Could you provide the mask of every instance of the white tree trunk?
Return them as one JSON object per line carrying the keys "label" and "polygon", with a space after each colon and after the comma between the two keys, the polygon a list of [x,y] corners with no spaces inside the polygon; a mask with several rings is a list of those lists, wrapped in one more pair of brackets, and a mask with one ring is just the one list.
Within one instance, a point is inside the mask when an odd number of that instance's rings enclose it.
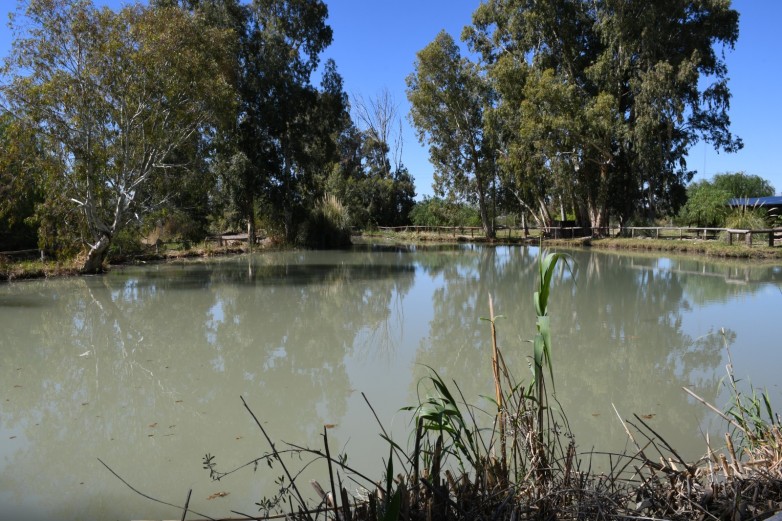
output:
{"label": "white tree trunk", "polygon": [[102,234],[95,244],[91,245],[86,257],[80,269],[81,273],[98,273],[103,271],[103,264],[111,239],[108,234]]}

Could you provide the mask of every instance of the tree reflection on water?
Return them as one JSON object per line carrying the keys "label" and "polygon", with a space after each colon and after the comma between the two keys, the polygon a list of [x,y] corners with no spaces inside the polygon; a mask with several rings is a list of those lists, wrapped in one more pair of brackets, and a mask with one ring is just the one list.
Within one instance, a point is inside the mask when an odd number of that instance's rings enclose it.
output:
{"label": "tree reflection on water", "polygon": [[[330,446],[347,448],[380,476],[383,443],[357,391],[366,392],[376,403],[382,421],[416,398],[418,378],[431,366],[447,379],[455,379],[468,400],[493,393],[489,351],[488,294],[493,294],[500,342],[506,359],[519,379],[529,380],[528,358],[535,317],[532,302],[537,273],[537,248],[452,246],[416,247],[368,246],[345,252],[276,252],[219,260],[118,269],[105,276],[8,284],[0,287],[0,373],[4,393],[0,407],[0,518],[24,514],[65,519],[166,518],[179,513],[138,498],[96,462],[99,456],[133,484],[168,501],[180,504],[189,487],[195,489],[191,507],[214,516],[226,516],[230,507],[255,512],[254,502],[273,491],[276,474],[268,471],[211,484],[201,462],[204,453],[214,454],[222,471],[244,463],[267,450],[238,398],[244,396],[275,438],[319,448],[324,424],[336,424]],[[729,306],[733,313],[769,314],[752,304],[770,286],[781,286],[782,270],[778,267],[669,258],[574,252],[573,277],[564,269],[551,297],[556,394],[582,449],[621,450],[626,437],[610,405],[615,404],[624,417],[643,415],[688,458],[704,452],[699,430],[707,425],[708,411],[681,392],[682,385],[715,402],[726,354],[718,327],[731,327],[726,341],[741,344],[747,329],[697,315],[704,306]],[[215,491],[231,492],[230,499],[206,500]],[[325,469],[311,469],[317,478]]]}

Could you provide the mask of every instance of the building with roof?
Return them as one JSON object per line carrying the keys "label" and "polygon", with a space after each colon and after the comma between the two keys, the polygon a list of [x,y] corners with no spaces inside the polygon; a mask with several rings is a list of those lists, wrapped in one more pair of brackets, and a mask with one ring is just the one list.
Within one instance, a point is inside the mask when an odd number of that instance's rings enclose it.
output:
{"label": "building with roof", "polygon": [[767,210],[769,215],[776,216],[782,215],[782,196],[768,196],[766,197],[749,197],[733,198],[728,201],[728,206],[732,208],[738,208],[742,207],[747,208],[762,208]]}

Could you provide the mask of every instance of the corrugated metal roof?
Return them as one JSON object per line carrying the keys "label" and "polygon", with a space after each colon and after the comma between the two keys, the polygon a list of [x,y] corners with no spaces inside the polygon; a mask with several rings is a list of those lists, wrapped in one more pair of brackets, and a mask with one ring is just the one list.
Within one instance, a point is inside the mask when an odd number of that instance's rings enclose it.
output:
{"label": "corrugated metal roof", "polygon": [[781,206],[782,206],[782,196],[769,196],[767,197],[758,197],[736,198],[730,199],[727,204],[732,207],[744,206],[751,207]]}

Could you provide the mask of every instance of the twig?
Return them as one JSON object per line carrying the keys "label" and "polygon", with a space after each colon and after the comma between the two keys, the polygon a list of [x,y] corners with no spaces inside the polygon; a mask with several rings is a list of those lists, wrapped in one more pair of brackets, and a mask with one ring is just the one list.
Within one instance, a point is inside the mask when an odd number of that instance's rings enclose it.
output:
{"label": "twig", "polygon": [[186,501],[183,512],[181,517],[181,521],[185,521],[185,517],[186,518],[190,500],[192,492],[191,488],[188,493]]}
{"label": "twig", "polygon": [[721,411],[709,403],[689,389],[683,386],[682,389],[696,399],[716,413],[725,420],[732,425],[743,432],[745,435],[749,436],[749,433],[740,425],[735,421],[726,415]]}
{"label": "twig", "polygon": [[641,418],[636,414],[634,414],[635,418],[643,425],[663,443],[666,447],[677,459],[687,470],[691,475],[694,475],[696,469],[692,466],[688,464],[668,442],[659,434],[653,429]]}
{"label": "twig", "polygon": [[[335,484],[332,465],[332,461],[329,448],[327,430],[326,426],[324,426],[323,434],[326,457],[327,462],[330,481],[331,491],[333,503],[331,506],[334,508],[335,518],[337,517],[339,512],[337,500]],[[328,506],[328,500],[327,503]]]}
{"label": "twig", "polygon": [[[306,503],[297,487],[293,478],[286,466],[279,455],[273,442],[252,410],[251,410],[242,396],[239,396],[244,406],[257,424],[275,456],[275,457],[282,467],[287,476],[296,495],[302,509],[306,509]],[[306,510],[304,512],[307,516],[308,519],[312,520],[312,518]]]}
{"label": "twig", "polygon": [[[364,392],[361,392],[361,394],[370,409],[378,424],[386,440],[391,441],[391,437],[387,433],[375,410],[374,409]],[[408,464],[413,464],[409,456],[403,452],[398,450],[394,443],[392,443],[393,450],[397,455],[398,458],[400,451],[403,457],[407,460]]]}
{"label": "twig", "polygon": [[[117,478],[129,488],[136,493],[141,496],[152,501],[179,509],[182,509],[182,506],[166,502],[148,495],[140,491],[134,487],[119,475],[104,462],[99,458],[97,458],[99,462]],[[190,511],[195,514],[211,521],[218,521],[200,512]]]}

